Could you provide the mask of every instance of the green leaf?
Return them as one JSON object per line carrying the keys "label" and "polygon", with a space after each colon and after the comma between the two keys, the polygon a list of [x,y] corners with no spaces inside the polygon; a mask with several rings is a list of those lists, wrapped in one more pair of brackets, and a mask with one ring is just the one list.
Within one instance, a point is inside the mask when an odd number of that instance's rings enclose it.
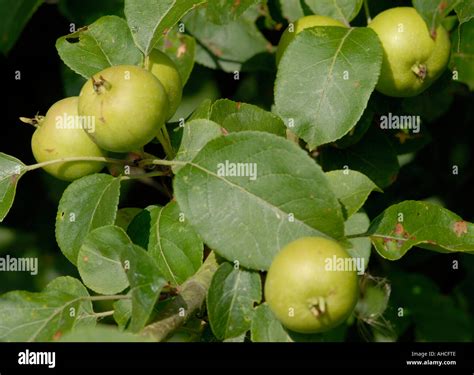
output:
{"label": "green leaf", "polygon": [[0,222],[2,222],[7,215],[13,204],[16,193],[16,189],[19,179],[23,176],[26,171],[26,166],[19,160],[13,157],[3,153],[0,153]]}
{"label": "green leaf", "polygon": [[459,23],[459,20],[457,16],[455,15],[450,15],[446,17],[445,17],[442,22],[442,26],[446,29],[446,31],[450,34]]}
{"label": "green leaf", "polygon": [[289,22],[292,22],[297,20],[305,15],[300,0],[279,0],[279,4],[281,8],[282,14]]}
{"label": "green leaf", "polygon": [[212,23],[219,24],[224,24],[236,20],[251,6],[257,4],[259,0],[242,0],[238,1],[232,0],[214,0],[208,2],[207,11],[207,16]]}
{"label": "green leaf", "polygon": [[392,260],[396,260],[400,258],[414,246],[440,252],[474,252],[474,224],[464,221],[460,217],[448,210],[431,203],[414,201],[405,201],[388,208],[373,221],[369,230],[371,240],[377,250],[382,257]]}
{"label": "green leaf", "polygon": [[28,21],[43,1],[41,0],[3,0],[0,4],[0,51],[5,55],[9,52],[14,45]]}
{"label": "green leaf", "polygon": [[466,83],[471,91],[474,90],[474,21],[473,19],[460,25],[455,31],[452,36],[452,49],[450,66],[454,73],[457,73],[457,80],[461,82]]}
{"label": "green leaf", "polygon": [[[346,248],[347,252],[354,258],[359,259],[363,259],[364,265],[364,272],[368,266],[371,253],[371,246],[372,246],[370,238],[366,237],[359,237],[361,238],[356,238],[348,239],[352,247]],[[358,212],[351,216],[345,223],[345,235],[347,236],[365,233],[369,228],[370,224],[370,220],[367,215],[363,212]]]}
{"label": "green leaf", "polygon": [[[223,134],[221,126],[212,121],[201,119],[188,121],[184,125],[182,142],[175,158],[176,161],[180,161],[187,162],[192,161],[202,148],[210,141],[220,136]],[[174,173],[176,173],[183,167],[180,165],[175,165],[173,168]]]}
{"label": "green leaf", "polygon": [[[346,148],[355,144],[359,142],[370,127],[373,123],[375,114],[373,108],[368,107],[364,111],[361,117],[355,126],[344,136],[340,139],[336,141],[337,147],[342,148]],[[370,100],[369,103],[370,106]]]}
{"label": "green leaf", "polygon": [[363,4],[363,0],[304,0],[306,3],[314,13],[320,15],[327,16],[340,21],[344,23],[349,26],[349,22],[355,18],[359,12]]}
{"label": "green leaf", "polygon": [[287,126],[313,149],[320,145],[334,141],[345,135],[357,124],[367,105],[369,98],[377,83],[382,61],[382,48],[377,36],[370,28],[315,27],[301,31],[288,47],[280,63],[275,84],[275,99],[276,111],[284,120]]}
{"label": "green leaf", "polygon": [[260,32],[253,21],[244,18],[240,18],[236,21],[228,23],[224,25],[216,25],[207,21],[205,10],[200,10],[193,12],[186,17],[185,22],[186,28],[196,39],[198,43],[196,47],[196,61],[205,66],[214,69],[220,69],[228,72],[241,71],[244,63],[258,54],[266,52],[269,45],[269,43]]}
{"label": "green leaf", "polygon": [[163,287],[166,283],[153,257],[143,249],[133,243],[121,228],[114,226],[105,226],[95,230],[88,235],[80,251],[78,261],[78,268],[85,285],[97,292],[103,294],[115,294],[121,292],[130,285],[131,305],[131,318],[130,329],[134,332],[140,331],[146,324],[157,301]]}
{"label": "green leaf", "polygon": [[417,301],[418,308],[415,308],[415,314],[414,318],[415,324],[415,336],[417,341],[432,342],[471,342],[474,338],[473,332],[474,330],[474,325],[472,321],[472,315],[459,307],[453,297],[444,295],[439,293],[425,305]]}
{"label": "green leaf", "polygon": [[398,316],[394,319],[396,324],[400,324],[398,321],[408,320],[414,323],[415,337],[416,341],[425,341],[429,342],[440,341],[454,342],[455,341],[467,341],[471,342],[473,339],[473,327],[472,323],[469,319],[469,313],[460,308],[457,300],[452,296],[441,293],[438,287],[431,279],[418,273],[409,273],[397,271],[398,272],[391,272],[388,276],[392,283],[392,291],[389,304],[392,309],[396,312],[403,311],[403,317]]}
{"label": "green leaf", "polygon": [[123,253],[127,253],[132,246],[132,242],[121,228],[113,226],[103,226],[89,233],[80,249],[77,261],[77,266],[82,279],[85,285],[90,289],[100,294],[111,295],[119,293],[129,286],[125,265],[121,261]]}
{"label": "green leaf", "polygon": [[152,50],[165,32],[173,27],[181,18],[198,4],[204,3],[204,0],[150,0],[146,1],[140,0],[125,0],[125,6],[124,10],[128,24],[132,32],[136,44],[145,55],[149,55]]}
{"label": "green leaf", "polygon": [[187,121],[189,122],[193,120],[202,119],[209,120],[211,115],[212,100],[210,99],[204,99],[194,111]]}
{"label": "green leaf", "polygon": [[413,5],[418,12],[422,17],[427,25],[427,26],[430,31],[431,35],[435,36],[437,29],[443,20],[455,7],[461,3],[461,0],[413,0]]}
{"label": "green leaf", "polygon": [[156,47],[168,55],[173,61],[175,63],[180,74],[183,86],[185,85],[189,78],[193,69],[195,61],[195,56],[196,42],[194,38],[188,35],[178,32],[175,26],[158,43]]}
{"label": "green leaf", "polygon": [[221,340],[233,338],[239,336],[249,330],[251,324],[254,311],[254,304],[260,302],[262,296],[260,275],[255,272],[244,270],[240,268],[236,268],[231,264],[226,262],[221,265],[213,276],[207,297],[207,307],[209,319],[213,333],[217,338]]}
{"label": "green leaf", "polygon": [[74,33],[59,38],[56,43],[56,47],[61,58],[69,68],[86,78],[88,78],[106,68],[116,65],[141,65],[142,61],[142,56],[139,50],[135,46],[129,29],[126,22],[122,18],[115,16],[106,16],[99,19],[89,26],[79,30]]}
{"label": "green leaf", "polygon": [[321,342],[342,341],[345,334],[345,327],[343,326],[323,334],[302,334],[290,331],[284,328],[274,315],[269,306],[265,302],[256,308],[251,325],[251,341],[256,342]]}
{"label": "green leaf", "polygon": [[229,132],[235,132],[248,130],[263,131],[286,137],[286,128],[282,120],[277,116],[254,105],[232,101],[227,99],[220,99],[215,102],[212,107],[211,119],[219,124]]}
{"label": "green leaf", "polygon": [[131,245],[126,251],[122,252],[121,256],[123,264],[129,264],[130,267],[127,273],[130,285],[130,291],[132,298],[132,312],[130,326],[131,331],[136,333],[142,330],[148,321],[155,305],[160,295],[162,288],[166,285],[166,280],[161,276],[161,272],[153,258],[143,249],[135,245]]}
{"label": "green leaf", "polygon": [[120,180],[104,174],[94,174],[75,181],[65,190],[59,204],[56,220],[56,239],[59,246],[64,255],[74,264],[76,264],[79,250],[87,234],[96,228],[107,225],[111,225],[115,222],[120,190]]}
{"label": "green leaf", "polygon": [[78,96],[83,86],[87,81],[83,76],[77,74],[66,65],[63,62],[61,65],[61,77],[63,88],[64,95],[67,97],[74,96]]}
{"label": "green leaf", "polygon": [[470,0],[460,0],[454,8],[457,15],[459,19],[459,22],[462,23],[466,22],[470,20],[474,17],[474,3]]}
{"label": "green leaf", "polygon": [[57,340],[61,335],[75,327],[95,325],[95,318],[90,314],[93,314],[92,305],[86,288],[76,279],[69,277],[58,277],[47,285],[42,293],[33,293],[22,291],[13,291],[0,296],[0,341],[20,341],[25,342]]}
{"label": "green leaf", "polygon": [[100,343],[123,342],[146,342],[151,340],[143,336],[136,335],[126,332],[121,332],[115,327],[103,324],[105,325],[98,325],[95,327],[85,327],[71,331],[62,338],[59,342],[80,342],[89,343],[93,342]]}
{"label": "green leaf", "polygon": [[123,16],[124,0],[83,0],[79,1],[75,0],[59,0],[58,5],[58,9],[65,17],[81,26],[92,23],[99,18],[103,16],[110,15]]}
{"label": "green leaf", "polygon": [[127,325],[130,320],[132,312],[132,301],[129,299],[122,299],[114,302],[113,306],[114,312],[113,317],[118,326],[120,330],[125,330]]}
{"label": "green leaf", "polygon": [[293,342],[287,331],[277,319],[266,303],[265,303],[258,306],[255,311],[251,325],[251,342]]}
{"label": "green leaf", "polygon": [[203,243],[194,230],[187,222],[181,212],[176,202],[171,202],[164,207],[154,208],[151,212],[151,229],[148,250],[150,256],[154,258],[157,264],[160,274],[173,286],[179,286],[196,272],[202,264],[203,260]]}
{"label": "green leaf", "polygon": [[121,228],[126,231],[129,225],[137,215],[144,211],[140,208],[132,207],[126,207],[128,208],[124,208],[117,210],[117,215],[114,226],[115,225]]}
{"label": "green leaf", "polygon": [[178,122],[182,123],[183,119],[188,118],[193,112],[196,109],[201,105],[204,100],[209,99],[213,101],[221,96],[220,91],[212,71],[199,67],[195,74],[192,74],[188,82],[183,90],[183,99],[177,111],[170,121],[173,122]]}
{"label": "green leaf", "polygon": [[186,217],[207,245],[219,254],[232,262],[237,259],[243,267],[259,270],[267,270],[274,256],[285,244],[303,236],[327,236],[337,239],[343,237],[343,220],[340,206],[324,174],[319,167],[306,153],[293,143],[283,138],[268,133],[247,131],[235,133],[210,141],[191,162],[180,170],[174,181],[175,195],[179,205]]}
{"label": "green leaf", "polygon": [[155,209],[160,208],[157,206],[149,206],[134,218],[127,228],[127,233],[133,243],[145,249],[149,248],[148,247],[151,228],[151,212]]}
{"label": "green leaf", "polygon": [[382,131],[372,128],[365,135],[358,143],[350,147],[344,149],[340,149],[333,147],[329,147],[323,150],[320,157],[320,162],[324,170],[349,169],[359,171],[365,175],[381,188],[385,188],[395,181],[399,170],[399,166],[396,153],[390,142]]}
{"label": "green leaf", "polygon": [[343,170],[338,170],[327,172],[326,175],[329,181],[331,187],[337,198],[343,206],[347,218],[356,213],[361,208],[372,191],[383,192],[366,176],[359,172],[348,169]]}

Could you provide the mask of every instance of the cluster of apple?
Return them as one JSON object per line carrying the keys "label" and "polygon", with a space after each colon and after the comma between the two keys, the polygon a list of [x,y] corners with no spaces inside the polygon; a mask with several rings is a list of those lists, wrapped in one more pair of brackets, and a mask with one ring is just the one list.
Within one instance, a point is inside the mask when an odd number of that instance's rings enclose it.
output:
{"label": "cluster of apple", "polygon": [[[106,164],[99,159],[107,156],[108,152],[124,153],[139,150],[155,138],[176,111],[181,101],[182,93],[182,80],[175,64],[167,55],[158,50],[154,50],[147,59],[145,65],[147,69],[131,65],[112,66],[92,76],[84,85],[78,97],[70,97],[54,103],[44,117],[38,115],[34,120],[34,124],[37,128],[32,138],[31,145],[34,156],[38,163],[45,163],[44,170],[61,180],[72,181],[87,175],[99,172]],[[66,158],[85,158],[83,160],[47,164],[47,162]]]}
{"label": "cluster of apple", "polygon": [[[61,100],[53,105],[44,117],[37,117],[35,121],[38,128],[32,138],[32,149],[36,160],[40,163],[71,157],[85,159],[45,165],[43,169],[60,179],[71,181],[86,175],[98,172],[105,166],[100,160],[110,152],[122,153],[139,150],[157,136],[180,104],[182,92],[182,81],[174,63],[162,52],[156,50],[146,59],[146,69],[135,66],[114,66],[97,73],[86,82],[79,96]],[[358,279],[355,270],[327,269],[327,259],[334,257],[342,259],[351,257],[338,242],[321,237],[310,237],[297,240],[289,244],[276,255],[267,274],[265,285],[265,298],[271,309],[284,326],[294,331],[304,333],[316,333],[326,331],[344,322],[353,311],[358,297]],[[418,95],[432,84],[446,68],[450,52],[450,44],[448,32],[440,25],[436,32],[436,38],[432,37],[424,21],[414,8],[402,7],[387,10],[376,16],[368,26],[378,34],[384,52],[381,72],[376,89],[387,96],[406,97]],[[340,22],[327,17],[314,15],[301,18],[294,25],[294,30],[286,30],[281,38],[276,55],[277,63],[285,60],[285,51],[296,35],[304,29],[315,26],[330,26],[347,27]],[[73,118],[72,125],[68,123],[67,118]]]}

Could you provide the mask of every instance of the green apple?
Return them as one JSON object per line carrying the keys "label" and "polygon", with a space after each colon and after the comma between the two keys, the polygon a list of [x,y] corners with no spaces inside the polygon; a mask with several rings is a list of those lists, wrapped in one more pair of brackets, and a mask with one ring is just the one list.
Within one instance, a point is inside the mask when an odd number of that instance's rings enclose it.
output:
{"label": "green apple", "polygon": [[368,26],[376,32],[382,44],[384,53],[381,73],[376,89],[386,95],[396,97],[409,97],[418,95],[429,87],[445,70],[449,60],[450,52],[450,42],[448,33],[441,24],[436,30],[436,34],[432,36],[425,22],[415,9],[411,7],[397,7],[385,11],[377,15]]}
{"label": "green apple", "polygon": [[[72,157],[102,157],[106,156],[105,151],[101,150],[90,138],[86,132],[93,128],[86,128],[78,115],[78,97],[71,97],[56,102],[48,111],[45,117],[39,121],[37,129],[33,135],[31,142],[32,151],[34,156],[38,163]],[[68,162],[51,164],[43,167],[45,171],[59,179],[68,181],[72,181],[87,175],[99,172],[105,165],[105,163],[90,161],[79,161],[77,162]]]}
{"label": "green apple", "polygon": [[152,140],[164,124],[168,113],[168,99],[164,87],[152,73],[140,67],[129,65],[122,65],[109,67],[95,75],[84,84],[79,97],[79,115],[95,118],[95,132],[90,133],[91,138],[103,149],[115,152],[125,152],[138,150]]}
{"label": "green apple", "polygon": [[301,333],[317,333],[329,330],[343,323],[349,316],[355,307],[358,297],[358,278],[355,269],[341,269],[335,264],[350,257],[346,251],[335,241],[319,237],[304,237],[292,242],[283,248],[275,257],[269,269],[265,283],[265,298],[270,308],[283,325],[293,331]]}
{"label": "green apple", "polygon": [[167,118],[168,121],[175,113],[181,102],[182,96],[182,82],[181,77],[174,62],[164,53],[154,48],[149,57],[149,64],[148,68],[153,75],[161,82],[167,94],[169,102],[169,108]]}

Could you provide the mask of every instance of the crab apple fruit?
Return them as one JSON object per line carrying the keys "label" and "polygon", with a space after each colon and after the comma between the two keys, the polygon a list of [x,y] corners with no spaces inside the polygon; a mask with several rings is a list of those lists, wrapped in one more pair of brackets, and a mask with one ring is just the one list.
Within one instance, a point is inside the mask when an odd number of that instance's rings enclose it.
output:
{"label": "crab apple fruit", "polygon": [[448,33],[443,26],[439,26],[432,36],[428,27],[422,18],[413,7],[397,7],[382,12],[374,18],[368,27],[376,32],[382,44],[383,50],[383,59],[381,73],[376,88],[380,92],[388,96],[399,97],[410,97],[418,95],[429,87],[443,72],[448,64],[450,53],[450,42]]}
{"label": "crab apple fruit", "polygon": [[90,133],[91,138],[103,149],[115,152],[126,152],[139,149],[148,143],[153,139],[164,124],[168,111],[168,99],[164,87],[154,75],[146,70],[137,66],[129,65],[121,65],[107,68],[93,76],[84,84],[79,97],[79,115],[95,118],[95,132]]}
{"label": "crab apple fruit", "polygon": [[169,108],[167,118],[168,121],[175,113],[181,102],[182,96],[182,82],[181,77],[174,62],[164,53],[159,50],[154,49],[149,56],[149,64],[148,69],[162,84],[167,94],[169,102]]}
{"label": "crab apple fruit", "polygon": [[268,271],[265,284],[265,298],[271,310],[286,328],[299,333],[317,333],[329,330],[343,323],[349,316],[355,307],[358,297],[358,278],[355,269],[341,269],[333,264],[335,260],[343,262],[351,256],[335,241],[320,237],[303,237],[286,245],[275,257]]}
{"label": "crab apple fruit", "polygon": [[[102,150],[92,141],[84,130],[84,124],[78,114],[78,97],[70,97],[56,102],[48,111],[45,117],[38,122],[38,127],[32,137],[31,144],[33,154],[38,163],[71,157],[103,157],[107,154]],[[72,181],[81,177],[98,172],[104,168],[105,163],[93,161],[75,161],[73,162],[67,162],[51,164],[43,167],[45,171],[59,179],[68,181]]]}

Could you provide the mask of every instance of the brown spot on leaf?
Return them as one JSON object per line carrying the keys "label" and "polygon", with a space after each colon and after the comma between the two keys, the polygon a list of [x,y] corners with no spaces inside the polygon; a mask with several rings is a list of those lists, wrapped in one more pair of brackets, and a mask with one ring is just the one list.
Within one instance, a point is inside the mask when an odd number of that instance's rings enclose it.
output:
{"label": "brown spot on leaf", "polygon": [[221,126],[221,131],[224,136],[227,136],[229,134],[228,130],[222,127]]}
{"label": "brown spot on leaf", "polygon": [[185,55],[187,51],[187,47],[185,43],[181,43],[177,50],[176,56],[178,57],[176,58],[180,58],[184,55]]}
{"label": "brown spot on leaf", "polygon": [[14,185],[18,182],[19,178],[19,175],[17,174],[13,174],[15,175],[10,176],[11,183]]}
{"label": "brown spot on leaf", "polygon": [[84,256],[83,259],[83,261],[87,263],[89,260],[88,256]]}
{"label": "brown spot on leaf", "polygon": [[223,51],[218,47],[214,44],[213,43],[209,43],[208,47],[209,49],[215,56],[220,57],[223,55]]}
{"label": "brown spot on leaf", "polygon": [[395,240],[391,238],[384,238],[383,240],[384,244],[383,245],[385,250],[388,251],[398,251],[403,245],[404,240]]}
{"label": "brown spot on leaf", "polygon": [[439,3],[438,8],[439,13],[441,13],[446,9],[448,5],[447,1],[444,0]]}
{"label": "brown spot on leaf", "polygon": [[55,149],[53,148],[51,149],[45,149],[46,152],[51,153],[55,151]]}
{"label": "brown spot on leaf", "polygon": [[236,102],[236,109],[239,110],[240,110],[241,106],[242,103],[240,102]]}
{"label": "brown spot on leaf", "polygon": [[241,0],[234,0],[234,2],[231,9],[232,12],[236,12],[237,8],[240,6],[241,2]]}
{"label": "brown spot on leaf", "polygon": [[56,332],[55,332],[52,338],[55,341],[59,340],[62,336],[62,332],[59,330]]}
{"label": "brown spot on leaf", "polygon": [[404,232],[404,228],[402,224],[401,223],[397,223],[395,227],[395,229],[394,233],[397,235],[403,235],[405,231]]}
{"label": "brown spot on leaf", "polygon": [[172,41],[169,38],[165,38],[164,43],[164,47],[165,49],[169,49],[173,47]]}
{"label": "brown spot on leaf", "polygon": [[462,235],[467,234],[468,230],[467,226],[467,222],[463,221],[457,221],[459,222],[455,222],[453,226],[453,230],[457,236],[457,237],[461,237]]}

